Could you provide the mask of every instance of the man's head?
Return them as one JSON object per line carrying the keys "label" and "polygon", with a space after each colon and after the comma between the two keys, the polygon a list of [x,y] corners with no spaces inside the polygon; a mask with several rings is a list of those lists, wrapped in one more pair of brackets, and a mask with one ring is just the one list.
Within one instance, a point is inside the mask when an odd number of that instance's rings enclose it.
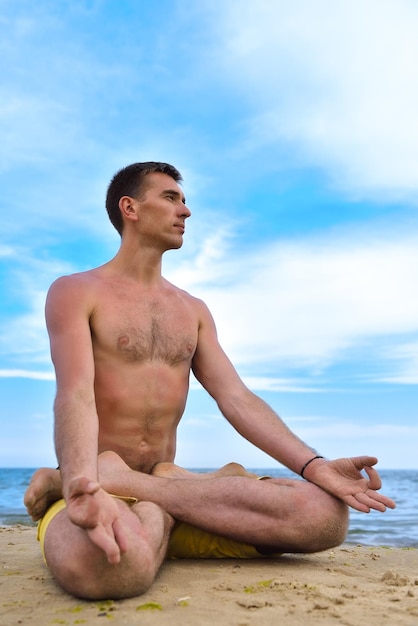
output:
{"label": "man's head", "polygon": [[123,220],[119,205],[120,198],[123,196],[129,196],[136,199],[140,199],[143,195],[147,187],[147,175],[154,173],[160,173],[168,175],[177,182],[182,182],[182,177],[179,171],[173,166],[169,164],[161,162],[144,162],[132,164],[122,169],[115,174],[110,183],[107,191],[106,200],[106,208],[111,222],[121,236],[123,229]]}

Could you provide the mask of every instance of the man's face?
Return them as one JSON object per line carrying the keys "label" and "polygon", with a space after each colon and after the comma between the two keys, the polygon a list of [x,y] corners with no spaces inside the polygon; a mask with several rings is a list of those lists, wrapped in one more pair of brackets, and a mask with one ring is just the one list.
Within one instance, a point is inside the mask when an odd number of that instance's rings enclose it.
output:
{"label": "man's face", "polygon": [[182,189],[170,176],[160,173],[153,173],[146,176],[144,183],[145,188],[141,197],[135,201],[138,219],[138,232],[145,243],[158,246],[165,250],[181,247],[185,230],[185,221],[191,214],[185,203],[185,199]]}

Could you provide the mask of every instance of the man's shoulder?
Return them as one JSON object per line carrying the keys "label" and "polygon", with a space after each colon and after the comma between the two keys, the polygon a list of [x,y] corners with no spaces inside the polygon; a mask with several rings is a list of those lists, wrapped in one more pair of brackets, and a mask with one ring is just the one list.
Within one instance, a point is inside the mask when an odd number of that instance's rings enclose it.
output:
{"label": "man's shoulder", "polygon": [[56,279],[51,285],[51,287],[70,288],[74,286],[81,287],[84,285],[89,286],[96,283],[100,280],[102,269],[103,268],[99,267],[88,270],[77,272],[61,276]]}
{"label": "man's shoulder", "polygon": [[95,291],[95,285],[97,285],[100,280],[95,270],[87,270],[89,271],[75,273],[61,276],[52,283],[48,291],[47,301],[57,299],[66,299],[74,297],[79,302],[85,298],[83,297],[91,298]]}
{"label": "man's shoulder", "polygon": [[184,289],[177,286],[173,284],[168,281],[165,282],[174,293],[192,306],[198,309],[207,308],[203,300],[195,296],[189,292]]}

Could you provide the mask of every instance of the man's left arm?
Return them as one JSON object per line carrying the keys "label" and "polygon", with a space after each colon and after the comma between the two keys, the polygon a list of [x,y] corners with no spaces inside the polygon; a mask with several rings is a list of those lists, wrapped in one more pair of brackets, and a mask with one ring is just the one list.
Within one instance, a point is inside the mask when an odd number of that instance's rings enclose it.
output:
{"label": "man's left arm", "polygon": [[[209,311],[203,302],[197,301],[200,322],[198,343],[192,365],[195,376],[217,403],[221,412],[231,424],[243,437],[298,475],[305,466],[304,477],[359,511],[367,512],[372,508],[383,512],[387,507],[394,508],[393,501],[377,492],[381,485],[379,476],[372,466],[377,462],[376,458],[367,456],[327,461],[319,457],[307,465],[308,461],[317,456],[316,452],[296,436],[266,402],[249,390],[238,375],[234,367],[218,342],[215,324]],[[362,474],[362,469],[366,469],[367,477]]]}

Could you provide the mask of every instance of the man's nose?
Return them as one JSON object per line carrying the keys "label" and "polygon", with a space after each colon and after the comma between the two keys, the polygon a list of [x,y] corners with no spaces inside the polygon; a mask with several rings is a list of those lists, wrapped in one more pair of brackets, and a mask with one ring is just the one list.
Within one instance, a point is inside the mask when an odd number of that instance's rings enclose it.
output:
{"label": "man's nose", "polygon": [[191,212],[189,208],[184,204],[183,205],[182,212],[182,216],[186,217],[184,218],[186,219],[191,216]]}

